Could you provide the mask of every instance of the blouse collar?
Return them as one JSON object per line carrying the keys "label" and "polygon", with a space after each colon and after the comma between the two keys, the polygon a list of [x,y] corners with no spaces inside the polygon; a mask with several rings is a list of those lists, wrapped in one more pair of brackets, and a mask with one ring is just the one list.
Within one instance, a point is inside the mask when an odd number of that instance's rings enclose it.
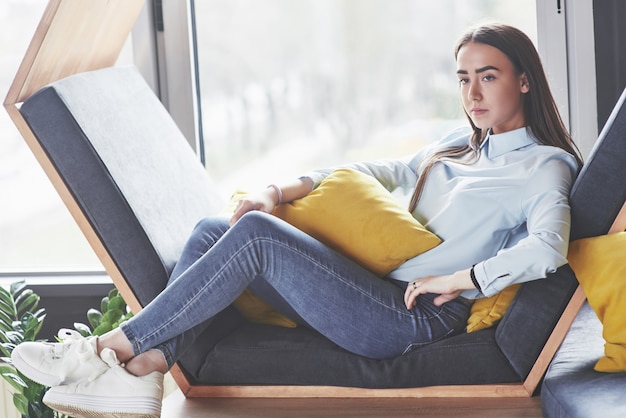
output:
{"label": "blouse collar", "polygon": [[533,144],[538,144],[538,140],[533,136],[529,128],[523,127],[518,129],[499,134],[492,134],[491,130],[479,148],[484,149],[489,158],[495,158],[510,152],[527,146]]}

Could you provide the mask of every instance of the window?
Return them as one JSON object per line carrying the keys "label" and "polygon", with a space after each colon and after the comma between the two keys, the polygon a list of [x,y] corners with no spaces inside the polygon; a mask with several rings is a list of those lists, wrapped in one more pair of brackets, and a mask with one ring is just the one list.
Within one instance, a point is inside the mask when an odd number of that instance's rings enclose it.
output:
{"label": "window", "polygon": [[203,140],[207,169],[226,196],[238,188],[257,189],[271,182],[301,174],[311,168],[332,166],[341,162],[401,156],[415,152],[423,144],[439,138],[449,130],[466,123],[458,98],[453,49],[456,40],[468,26],[484,20],[495,20],[518,26],[536,41],[535,0],[497,1],[485,0],[422,2],[407,0],[294,0],[287,2],[279,0],[204,0],[194,2],[199,71]]}
{"label": "window", "polygon": [[[59,271],[103,271],[102,266],[68,211],[4,109],[0,113],[0,244],[0,272],[24,272],[37,273]],[[3,0],[0,4],[0,89],[3,102],[48,1],[42,0]],[[120,57],[121,62],[130,63],[132,58],[132,52],[128,47]]]}

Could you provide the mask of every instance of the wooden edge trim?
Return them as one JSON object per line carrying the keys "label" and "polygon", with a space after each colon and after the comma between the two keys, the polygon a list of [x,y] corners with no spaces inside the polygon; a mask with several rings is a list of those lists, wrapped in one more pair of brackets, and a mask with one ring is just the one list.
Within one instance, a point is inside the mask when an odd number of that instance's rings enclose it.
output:
{"label": "wooden edge trim", "polygon": [[13,81],[9,89],[4,102],[5,105],[14,104],[22,101],[19,98],[22,90],[30,73],[32,67],[40,50],[52,22],[62,0],[49,0],[34,34],[24,56]]}
{"label": "wooden edge trim", "polygon": [[524,387],[527,391],[529,396],[532,396],[544,375],[555,354],[563,341],[570,327],[583,304],[586,299],[586,297],[581,286],[578,286],[556,325],[554,329],[523,384]]}
{"label": "wooden edge trim", "polygon": [[528,393],[521,384],[502,384],[498,385],[457,385],[399,389],[372,389],[348,387],[320,386],[193,386],[188,392],[184,393],[186,397],[239,398],[433,398],[446,397],[467,398],[471,397],[490,398],[521,397],[529,397]]}
{"label": "wooden edge trim", "polygon": [[144,4],[144,0],[91,0],[87,2],[83,0],[49,0],[42,17],[7,95],[4,103],[21,103],[44,86],[58,80],[78,73],[105,68],[114,65]]}
{"label": "wooden edge trim", "polygon": [[6,104],[5,108],[10,117],[54,187],[82,232],[126,302],[135,314],[142,308],[140,304],[121,273],[105,248],[89,221],[83,213],[78,204],[64,182],[20,112],[16,104]]}
{"label": "wooden edge trim", "polygon": [[169,372],[183,394],[186,398],[191,391],[192,393],[192,386],[189,380],[186,375],[177,363],[170,370]]}

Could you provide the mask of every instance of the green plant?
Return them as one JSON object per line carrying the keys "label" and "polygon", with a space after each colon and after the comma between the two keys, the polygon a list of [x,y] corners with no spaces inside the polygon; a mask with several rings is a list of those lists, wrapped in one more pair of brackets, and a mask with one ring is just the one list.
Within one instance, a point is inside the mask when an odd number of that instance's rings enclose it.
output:
{"label": "green plant", "polygon": [[[0,375],[14,388],[13,402],[19,412],[23,417],[32,418],[62,418],[67,417],[51,409],[42,402],[43,396],[48,388],[29,379],[17,370],[12,364],[10,357],[13,350],[18,344],[27,341],[35,341],[38,334],[42,327],[46,314],[43,308],[38,309],[40,298],[32,289],[28,289],[24,281],[19,281],[10,285],[9,289],[0,286],[0,350],[3,356],[0,360]],[[132,317],[132,313],[115,287],[101,301],[100,310],[93,308],[88,310],[87,315],[89,325],[81,323],[74,323],[74,328],[84,336],[101,335],[117,327],[123,322]]]}
{"label": "green plant", "polygon": [[0,374],[12,387],[15,391],[13,395],[13,402],[19,412],[23,417],[38,418],[56,418],[65,416],[54,411],[44,404],[42,400],[47,388],[29,379],[13,367],[10,357],[12,351],[19,344],[25,341],[34,341],[42,327],[46,314],[43,308],[38,309],[40,298],[32,289],[28,289],[24,281],[18,281],[10,285],[9,289],[0,286],[0,350],[5,357],[0,357]]}
{"label": "green plant", "polygon": [[123,298],[115,287],[101,301],[100,310],[93,308],[89,309],[87,313],[88,325],[78,322],[74,323],[74,328],[84,336],[98,335],[98,336],[118,327],[122,323],[132,317],[132,314]]}

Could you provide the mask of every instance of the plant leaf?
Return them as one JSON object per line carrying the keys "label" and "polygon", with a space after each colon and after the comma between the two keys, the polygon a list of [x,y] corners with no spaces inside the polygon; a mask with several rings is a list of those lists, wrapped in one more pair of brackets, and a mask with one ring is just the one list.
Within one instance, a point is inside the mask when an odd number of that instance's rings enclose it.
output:
{"label": "plant leaf", "polygon": [[109,298],[110,297],[106,296],[102,298],[100,306],[100,310],[103,314],[106,313],[108,306]]}
{"label": "plant leaf", "polygon": [[117,309],[121,310],[125,310],[126,303],[125,302],[121,295],[118,295],[114,297],[109,299],[108,308],[108,310]]}
{"label": "plant leaf", "polygon": [[88,321],[92,328],[96,328],[100,323],[102,319],[103,315],[100,311],[94,308],[92,308],[88,310],[87,315]]}
{"label": "plant leaf", "polygon": [[25,378],[26,384],[27,382],[27,387],[23,391],[24,396],[31,402],[38,400],[42,398],[46,388],[42,385],[32,381]]}
{"label": "plant leaf", "polygon": [[109,299],[116,297],[119,293],[118,289],[114,287],[114,288],[111,289],[108,294]]}
{"label": "plant leaf", "polygon": [[7,331],[11,329],[12,329],[12,325],[13,319],[3,311],[0,311],[0,327],[3,331]]}
{"label": "plant leaf", "polygon": [[9,357],[0,357],[0,362],[2,362],[8,365],[11,365],[12,363],[11,358]]}
{"label": "plant leaf", "polygon": [[22,280],[14,282],[10,285],[10,293],[15,299],[15,295],[19,294],[26,286],[26,284],[25,280]]}
{"label": "plant leaf", "polygon": [[21,298],[26,292],[22,294],[16,302],[17,307],[18,315],[24,312],[31,312],[36,309],[40,301],[40,296],[36,294],[31,291],[27,298]]}
{"label": "plant leaf", "polygon": [[44,308],[41,308],[36,311],[37,312],[32,313],[32,315],[40,319],[40,321],[43,321],[47,315]]}
{"label": "plant leaf", "polygon": [[15,393],[13,396],[13,402],[19,413],[27,417],[29,416],[28,405],[28,400],[25,396],[20,393]]}
{"label": "plant leaf", "polygon": [[92,332],[88,325],[81,323],[74,322],[74,329],[78,331],[82,336],[87,337],[92,335]]}
{"label": "plant leaf", "polygon": [[32,289],[26,288],[21,291],[21,292],[14,295],[14,299],[16,303],[16,306],[20,304],[23,300],[27,298],[34,293]]}
{"label": "plant leaf", "polygon": [[24,341],[34,341],[43,324],[43,320],[34,316],[28,312],[25,317],[26,321],[24,332]]}
{"label": "plant leaf", "polygon": [[11,355],[12,349],[9,349],[5,344],[1,344],[3,345],[0,345],[0,353],[1,351],[3,355],[7,356],[7,358]]}
{"label": "plant leaf", "polygon": [[94,335],[99,336],[104,334],[112,330],[112,324],[109,322],[101,322],[98,326],[98,327],[94,329],[93,334]]}
{"label": "plant leaf", "polygon": [[0,375],[2,375],[4,377],[5,374],[15,374],[16,372],[15,368],[12,366],[8,364],[4,363],[0,363]]}
{"label": "plant leaf", "polygon": [[0,294],[0,310],[9,314],[13,314],[14,312],[14,307],[13,300],[10,294],[6,293],[2,293],[4,294]]}
{"label": "plant leaf", "polygon": [[0,302],[10,308],[13,304],[13,298],[11,293],[4,288],[4,287],[0,286]]}
{"label": "plant leaf", "polygon": [[30,417],[35,418],[54,418],[54,411],[52,410],[46,405],[39,401],[35,402],[30,400],[29,405],[29,411]]}
{"label": "plant leaf", "polygon": [[6,287],[0,286],[0,299],[5,299],[8,294],[10,297],[10,291],[5,288]]}
{"label": "plant leaf", "polygon": [[11,373],[3,373],[2,375],[9,384],[14,388],[21,393],[27,386],[27,385],[24,381],[18,374],[9,372]]}
{"label": "plant leaf", "polygon": [[21,332],[17,332],[12,330],[11,331],[7,331],[5,334],[8,342],[6,343],[1,343],[4,344],[11,344],[16,345],[22,342],[22,337]]}

